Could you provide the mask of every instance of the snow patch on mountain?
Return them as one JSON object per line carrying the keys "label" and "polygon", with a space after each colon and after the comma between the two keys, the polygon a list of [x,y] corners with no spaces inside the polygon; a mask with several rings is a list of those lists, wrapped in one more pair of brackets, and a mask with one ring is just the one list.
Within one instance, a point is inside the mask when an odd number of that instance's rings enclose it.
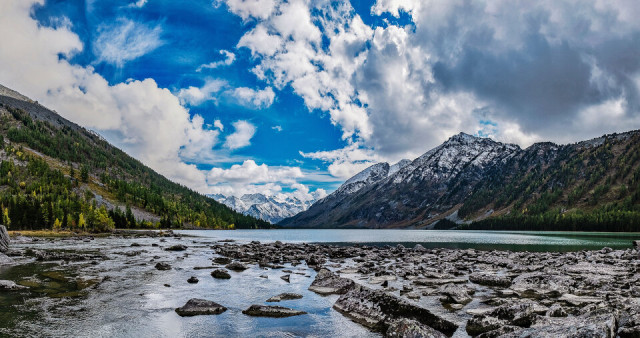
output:
{"label": "snow patch on mountain", "polygon": [[208,196],[238,212],[268,221],[274,224],[285,218],[293,216],[308,209],[315,201],[326,196],[325,190],[318,190],[308,194],[293,194],[289,195],[281,194],[270,196],[258,193],[252,194],[246,194],[240,197],[232,196],[227,196],[220,194],[213,194]]}

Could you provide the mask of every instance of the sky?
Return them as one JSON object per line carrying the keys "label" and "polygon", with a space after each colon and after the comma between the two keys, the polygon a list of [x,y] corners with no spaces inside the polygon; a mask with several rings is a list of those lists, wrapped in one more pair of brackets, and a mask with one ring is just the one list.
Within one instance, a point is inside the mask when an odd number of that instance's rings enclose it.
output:
{"label": "sky", "polygon": [[410,0],[333,1],[277,0],[63,0],[1,0],[0,5],[0,82],[57,111],[64,117],[94,131],[166,177],[202,193],[236,195],[254,193],[310,199],[325,196],[351,176],[375,163],[414,159],[460,131],[526,147],[537,141],[567,143],[640,128],[640,4],[637,0],[542,0],[538,1]]}

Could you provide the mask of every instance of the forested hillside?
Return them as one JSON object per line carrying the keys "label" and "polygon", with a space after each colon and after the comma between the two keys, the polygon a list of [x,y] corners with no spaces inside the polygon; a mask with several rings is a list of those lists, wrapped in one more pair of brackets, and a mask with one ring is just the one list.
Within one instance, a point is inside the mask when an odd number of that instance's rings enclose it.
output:
{"label": "forested hillside", "polygon": [[210,198],[170,181],[110,144],[97,135],[66,120],[35,102],[16,95],[0,95],[0,208],[2,215],[1,222],[11,229],[76,229],[102,231],[117,228],[162,228],[195,227],[225,229],[240,228],[270,228],[269,223],[236,212]]}

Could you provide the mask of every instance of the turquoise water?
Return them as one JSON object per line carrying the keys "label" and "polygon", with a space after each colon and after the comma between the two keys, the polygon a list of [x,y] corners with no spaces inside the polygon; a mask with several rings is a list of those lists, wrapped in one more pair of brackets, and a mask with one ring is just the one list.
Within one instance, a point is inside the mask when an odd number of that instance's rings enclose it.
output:
{"label": "turquoise water", "polygon": [[301,229],[288,229],[286,230],[231,230],[227,231],[211,230],[186,230],[177,232],[187,235],[210,238],[218,240],[231,239],[241,242],[255,240],[267,242],[277,241],[300,243],[299,242],[345,244],[392,245],[402,244],[407,247],[412,247],[418,243],[427,248],[458,248],[463,249],[472,248],[484,250],[539,251],[566,251],[595,250],[607,247],[618,249],[631,248],[633,240],[640,240],[640,233],[605,233],[583,232],[544,232],[482,231],[428,230],[375,230]]}

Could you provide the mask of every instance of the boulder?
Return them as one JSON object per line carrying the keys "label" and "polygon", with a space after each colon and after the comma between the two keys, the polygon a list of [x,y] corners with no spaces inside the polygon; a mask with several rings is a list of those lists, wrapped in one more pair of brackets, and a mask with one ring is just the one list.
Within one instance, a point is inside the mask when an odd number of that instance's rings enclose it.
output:
{"label": "boulder", "polygon": [[412,319],[450,336],[456,331],[457,325],[452,322],[433,313],[429,310],[420,306],[414,304],[388,293],[383,290],[373,290],[361,285],[356,285],[338,299],[333,306],[334,309],[355,321],[374,330],[385,332],[393,321],[404,318]]}
{"label": "boulder", "polygon": [[503,337],[542,337],[546,338],[565,337],[577,337],[610,338],[616,337],[618,321],[614,313],[607,311],[596,311],[576,317],[554,317],[542,317],[534,325],[529,328],[521,329],[512,333],[504,335]]}
{"label": "boulder", "polygon": [[290,283],[290,274],[285,275],[281,276],[280,277],[280,278],[288,283]]}
{"label": "boulder", "polygon": [[289,308],[278,306],[252,305],[246,310],[242,311],[243,314],[251,316],[266,317],[274,317],[278,318],[296,316],[306,314],[306,312],[296,310]]}
{"label": "boulder", "polygon": [[189,300],[185,305],[175,310],[178,315],[183,316],[210,315],[216,315],[225,312],[227,308],[215,302],[202,299],[198,299],[194,298]]}
{"label": "boulder", "polygon": [[496,287],[503,287],[505,288],[511,286],[511,279],[506,276],[500,276],[495,274],[481,273],[474,273],[469,276],[469,280],[472,282],[480,285]]}
{"label": "boulder", "polygon": [[188,248],[184,245],[180,244],[176,245],[174,245],[169,247],[164,250],[168,251],[184,251]]}
{"label": "boulder", "polygon": [[170,270],[171,268],[170,264],[164,262],[160,262],[156,264],[155,267],[158,270]]}
{"label": "boulder", "polygon": [[213,262],[217,264],[225,265],[231,263],[231,259],[227,257],[217,257],[213,259]]}
{"label": "boulder", "polygon": [[356,284],[350,279],[340,277],[336,274],[327,269],[323,268],[320,269],[311,285],[308,289],[319,294],[344,294]]}
{"label": "boulder", "polygon": [[300,294],[294,293],[282,293],[280,294],[272,297],[267,300],[266,302],[279,302],[285,300],[289,300],[300,299],[304,297]]}
{"label": "boulder", "polygon": [[464,287],[458,285],[452,284],[447,284],[442,286],[439,291],[443,296],[440,300],[444,303],[449,303],[466,304],[472,301],[472,299],[469,295],[467,291]]}
{"label": "boulder", "polygon": [[233,262],[229,264],[228,263],[225,267],[229,270],[236,271],[243,271],[249,268],[245,265],[239,262]]}
{"label": "boulder", "polygon": [[389,326],[386,332],[386,337],[393,338],[446,338],[447,336],[440,332],[434,329],[415,320],[404,318],[399,320],[393,321]]}
{"label": "boulder", "polygon": [[7,230],[4,225],[0,225],[0,253],[6,252],[9,248],[10,238],[8,233]]}
{"label": "boulder", "polygon": [[221,269],[217,269],[211,272],[211,276],[217,279],[229,279],[231,278],[230,274],[226,271]]}
{"label": "boulder", "polygon": [[187,281],[188,283],[193,284],[197,284],[199,281],[200,280],[196,277],[195,276],[191,276]]}

